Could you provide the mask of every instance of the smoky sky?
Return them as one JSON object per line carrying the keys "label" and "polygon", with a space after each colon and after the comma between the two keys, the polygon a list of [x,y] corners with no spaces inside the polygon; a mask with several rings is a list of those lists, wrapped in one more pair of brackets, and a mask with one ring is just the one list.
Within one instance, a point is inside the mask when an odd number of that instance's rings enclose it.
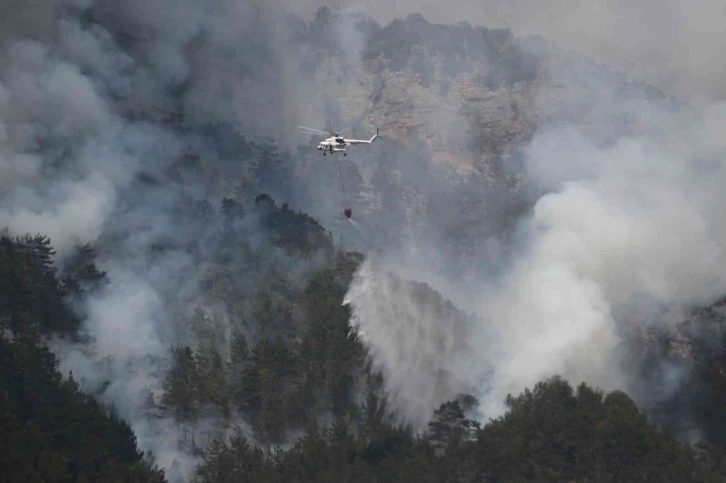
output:
{"label": "smoky sky", "polygon": [[[724,148],[718,134],[723,126],[723,104],[717,102],[702,106],[673,105],[637,89],[624,89],[622,79],[582,55],[555,54],[542,64],[538,80],[529,91],[539,118],[534,136],[525,142],[524,169],[533,198],[532,209],[521,217],[519,243],[500,279],[479,269],[473,281],[458,280],[442,282],[431,260],[442,259],[449,264],[441,244],[422,258],[399,258],[400,263],[420,270],[414,280],[425,280],[448,297],[464,300],[462,307],[475,312],[484,321],[477,327],[458,327],[445,320],[419,316],[422,306],[405,292],[388,290],[389,274],[402,274],[401,268],[389,262],[365,265],[358,273],[346,299],[353,311],[353,320],[383,370],[398,383],[390,387],[400,398],[408,394],[411,400],[399,402],[401,408],[421,406],[420,376],[433,367],[455,364],[463,380],[446,394],[431,395],[430,408],[465,387],[477,384],[484,418],[501,415],[506,394],[514,394],[544,378],[560,373],[575,384],[584,381],[606,390],[621,389],[629,391],[642,385],[633,367],[622,366],[622,346],[637,327],[635,313],[652,314],[649,328],[662,328],[667,321],[655,314],[674,306],[692,307],[711,303],[726,291],[726,280],[720,272],[724,262],[724,224],[721,216]],[[442,323],[471,345],[459,348],[455,358],[438,346],[436,331]],[[649,64],[658,78],[669,82],[677,57],[664,64]],[[613,29],[627,33],[631,25],[616,15],[612,20]],[[668,380],[679,381],[684,373],[663,365]],[[705,92],[695,83],[691,91],[681,91],[691,101]],[[647,405],[654,401],[641,389],[637,403]],[[389,341],[416,339],[415,349]],[[657,391],[661,396],[679,385],[673,382]],[[630,36],[644,53],[650,44]],[[403,325],[410,333],[395,334]],[[677,87],[690,87],[686,78]],[[528,18],[521,8],[521,22]]]}
{"label": "smoky sky", "polygon": [[[481,25],[490,28],[509,28],[518,36],[539,34],[565,48],[579,51],[626,73],[693,102],[707,102],[722,98],[726,93],[726,53],[726,38],[722,27],[726,12],[723,2],[715,0],[678,0],[629,2],[616,0],[595,0],[584,2],[573,0],[457,0],[445,3],[416,0],[389,2],[382,0],[338,0],[340,8],[360,9],[383,24],[394,18],[404,18],[412,12],[420,12],[431,22],[454,24],[464,21],[476,26]],[[306,17],[317,8],[324,5],[330,7],[335,3],[329,0],[309,0],[288,7]]]}
{"label": "smoky sky", "polygon": [[[189,146],[204,145],[201,155],[216,160],[223,156],[210,141],[155,121],[181,106],[191,130],[210,122],[233,124],[245,133],[286,134],[301,123],[317,128],[341,110],[335,92],[321,88],[323,76],[299,76],[307,52],[290,46],[290,26],[269,12],[276,6],[311,17],[320,3],[280,1],[246,3],[230,0],[167,2],[152,0],[7,1],[0,9],[0,166],[3,170],[0,222],[15,232],[48,232],[62,259],[77,243],[100,242],[100,268],[108,271],[113,285],[89,301],[86,330],[95,342],[89,347],[58,347],[64,372],[71,369],[94,389],[111,380],[106,396],[133,424],[143,449],[154,449],[165,467],[180,455],[176,443],[179,431],[167,418],[151,429],[141,408],[146,388],[159,390],[167,362],[167,347],[179,340],[169,322],[176,314],[165,303],[170,290],[184,294],[182,313],[198,298],[195,283],[202,274],[191,257],[172,251],[153,257],[149,246],[166,236],[183,240],[199,235],[200,227],[181,225],[173,213],[183,194],[217,200],[225,193],[211,191],[200,182],[138,184],[141,172],[161,178]],[[610,360],[618,339],[614,312],[644,295],[655,303],[706,303],[726,288],[718,267],[723,266],[722,170],[724,107],[717,105],[693,118],[625,101],[626,109],[644,125],[659,120],[651,131],[636,137],[612,132],[619,107],[609,98],[597,99],[596,88],[565,92],[575,111],[589,105],[589,128],[543,125],[527,148],[526,167],[536,188],[546,193],[524,219],[521,246],[503,280],[488,280],[488,274],[473,262],[474,283],[441,282],[431,268],[451,266],[445,243],[432,240],[424,251],[417,233],[409,237],[418,247],[406,246],[407,260],[391,249],[385,255],[446,294],[459,293],[466,310],[475,310],[488,325],[449,334],[440,320],[419,307],[408,289],[388,290],[390,281],[368,265],[359,273],[347,300],[355,310],[357,327],[367,330],[369,348],[401,386],[399,406],[405,408],[433,369],[453,375],[448,388],[412,405],[421,424],[434,404],[482,382],[481,368],[493,365],[499,368],[482,390],[484,414],[497,414],[503,396],[556,372],[615,388],[625,384]],[[368,1],[356,4],[341,0],[341,8],[357,8],[383,22],[419,11],[430,21],[511,27],[517,35],[539,33],[567,48],[574,48],[691,98],[713,99],[720,96],[718,4],[613,4],[564,2],[449,2],[445,10],[437,3]],[[386,251],[382,228],[405,223],[392,217],[385,206],[370,216],[381,230],[370,230],[355,207],[353,233]],[[326,173],[331,181],[309,205],[314,216],[340,208],[335,168],[315,162],[310,169]],[[356,64],[365,39],[342,23],[336,35],[349,63]],[[409,181],[421,173],[416,164],[399,163],[396,176]],[[370,152],[381,154],[384,175],[393,161],[380,142]],[[452,191],[444,177],[431,177],[433,188]],[[613,138],[608,148],[592,137],[604,133]],[[545,98],[553,86],[541,85],[535,96]],[[321,185],[322,174],[308,177],[309,186]],[[297,138],[278,136],[279,143],[295,145]],[[111,356],[107,369],[99,368],[96,360]],[[543,101],[545,108],[560,109],[562,102]],[[406,330],[419,331],[421,338],[407,339]],[[265,237],[252,225],[249,238]],[[592,87],[600,80],[592,75],[583,80]],[[420,353],[404,366],[395,362]],[[401,200],[395,186],[386,195]],[[253,6],[273,7],[260,15]],[[395,325],[402,314],[408,324]],[[391,343],[393,332],[403,343]],[[492,241],[482,236],[481,247]]]}

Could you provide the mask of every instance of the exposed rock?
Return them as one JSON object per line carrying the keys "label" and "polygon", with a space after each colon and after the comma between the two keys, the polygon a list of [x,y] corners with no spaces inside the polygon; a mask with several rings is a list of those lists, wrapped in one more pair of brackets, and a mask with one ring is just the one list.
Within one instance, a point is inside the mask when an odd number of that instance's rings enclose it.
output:
{"label": "exposed rock", "polygon": [[[503,161],[505,151],[530,139],[538,125],[568,120],[598,139],[607,139],[615,134],[635,131],[638,127],[635,120],[626,115],[633,101],[666,97],[652,88],[629,81],[624,75],[612,72],[605,66],[571,52],[562,51],[540,39],[527,39],[526,48],[516,43],[507,32],[476,32],[487,39],[476,54],[464,44],[461,52],[445,53],[432,47],[417,44],[401,32],[402,40],[415,43],[409,47],[399,46],[402,53],[393,60],[382,53],[351,70],[339,57],[329,56],[317,67],[316,82],[324,92],[339,103],[343,116],[367,135],[378,126],[383,136],[406,142],[422,139],[432,151],[434,162],[451,164],[460,173],[478,173],[484,176],[495,176],[496,164]],[[449,34],[455,38],[473,33],[463,30]],[[401,30],[423,28],[413,24]],[[622,112],[615,107],[619,103],[623,104]],[[402,65],[400,55],[408,56]],[[532,77],[521,73],[533,72]]]}

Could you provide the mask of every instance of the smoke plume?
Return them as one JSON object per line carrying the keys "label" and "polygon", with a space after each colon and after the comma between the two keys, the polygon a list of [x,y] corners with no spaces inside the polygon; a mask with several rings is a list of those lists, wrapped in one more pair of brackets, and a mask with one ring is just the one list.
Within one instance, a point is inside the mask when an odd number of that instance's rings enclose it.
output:
{"label": "smoke plume", "polygon": [[[306,270],[278,252],[267,253],[266,233],[252,213],[232,227],[221,220],[190,218],[196,200],[209,199],[216,207],[225,195],[248,201],[259,193],[248,193],[238,181],[245,170],[239,131],[253,139],[261,135],[274,136],[284,149],[299,118],[309,115],[317,122],[326,118],[326,108],[311,76],[298,77],[300,63],[309,59],[294,45],[295,22],[262,6],[226,1],[178,3],[172,8],[160,2],[57,1],[30,2],[4,7],[0,43],[0,164],[2,168],[0,222],[13,234],[42,233],[50,236],[60,268],[79,245],[91,242],[97,251],[96,266],[107,273],[111,283],[85,300],[84,343],[51,340],[63,373],[72,372],[83,388],[111,405],[131,424],[142,450],[153,452],[158,464],[170,470],[169,481],[185,480],[200,459],[180,447],[180,441],[190,443],[189,429],[195,432],[198,446],[230,428],[215,417],[205,418],[193,425],[181,425],[157,412],[162,384],[170,364],[169,346],[180,343],[194,345],[199,342],[188,326],[189,314],[197,305],[216,313],[224,331],[231,331],[232,317],[203,297],[199,282],[209,274],[199,261],[210,253],[193,255],[177,248],[198,242],[209,253],[216,248],[203,243],[213,232],[233,227],[243,234],[259,265],[278,263],[294,278]],[[191,152],[201,158],[229,168],[234,174],[221,193],[212,172],[185,178],[177,163]],[[356,59],[361,39],[351,37],[346,47]],[[276,190],[277,200],[295,202],[296,193]],[[249,263],[242,254],[235,254],[229,264]],[[252,270],[246,285],[254,286]]]}
{"label": "smoke plume", "polygon": [[[724,274],[726,227],[720,210],[724,203],[721,187],[726,175],[723,165],[724,143],[716,134],[724,128],[724,104],[715,104],[704,110],[687,110],[659,101],[605,94],[580,111],[581,125],[567,123],[561,107],[540,99],[540,108],[558,110],[548,116],[553,122],[541,124],[525,151],[525,167],[529,191],[535,199],[531,212],[520,221],[515,250],[501,276],[491,277],[483,269],[477,282],[446,279],[446,272],[435,270],[430,257],[399,259],[399,264],[418,268],[415,280],[423,280],[479,316],[479,327],[455,325],[444,317],[431,316],[430,309],[406,292],[386,287],[401,269],[393,264],[368,263],[360,269],[345,300],[353,308],[353,322],[371,348],[372,358],[388,377],[390,392],[409,395],[396,406],[409,414],[411,421],[419,421],[416,406],[426,399],[430,409],[475,385],[482,417],[496,417],[504,412],[503,399],[557,373],[578,384],[582,380],[606,390],[623,389],[637,395],[641,404],[654,403],[641,388],[633,367],[623,367],[625,337],[634,331],[633,323],[666,324],[663,314],[669,307],[696,307],[713,302],[726,291]],[[430,367],[457,366],[457,383],[446,392],[430,394],[437,381],[430,374]],[[441,329],[455,332],[448,337],[468,341],[454,348],[443,348],[436,333]],[[608,118],[627,119],[635,134],[624,135],[609,128]],[[673,380],[667,388],[658,388],[661,397],[679,385]],[[554,86],[545,84],[539,94],[549,97]],[[596,86],[603,80],[592,76],[583,85]],[[428,392],[422,388],[421,374],[428,375]],[[575,94],[592,96],[591,87]],[[581,107],[585,97],[571,101]]]}
{"label": "smoke plume", "polygon": [[[383,139],[359,157],[342,162],[347,194],[339,192],[337,168],[299,152],[295,172],[301,179],[295,190],[278,188],[276,198],[307,211],[369,253],[345,300],[353,309],[352,327],[359,331],[377,368],[385,372],[393,405],[406,420],[422,428],[436,405],[465,391],[480,396],[482,416],[500,414],[502,397],[555,372],[607,388],[627,387],[630,381],[618,366],[618,347],[629,310],[656,312],[663,305],[707,303],[724,291],[722,246],[726,232],[720,213],[726,107],[716,104],[702,111],[677,112],[641,98],[604,96],[599,87],[613,84],[586,69],[580,72],[581,90],[565,92],[563,104],[547,98],[558,89],[558,62],[552,61],[550,82],[539,86],[534,103],[543,121],[523,156],[534,208],[510,237],[498,236],[493,227],[473,224],[452,206],[463,196],[486,194],[486,208],[495,215],[506,204],[499,188],[473,182],[450,183],[448,168],[433,165],[421,143],[401,148]],[[196,343],[185,322],[192,307],[205,304],[197,283],[206,275],[196,257],[173,247],[208,238],[211,227],[180,212],[202,198],[217,203],[225,196],[251,197],[243,182],[239,135],[272,137],[282,149],[296,147],[298,123],[320,128],[350,121],[357,138],[370,136],[365,107],[354,105],[351,93],[321,82],[320,51],[336,53],[343,61],[325,64],[337,74],[360,71],[366,43],[366,19],[349,12],[328,32],[325,20],[311,18],[316,2],[181,1],[171,6],[156,0],[40,0],[7,5],[0,16],[0,165],[2,169],[0,223],[16,234],[41,232],[50,236],[61,265],[79,243],[94,242],[98,249],[97,264],[112,282],[86,301],[85,344],[53,341],[64,372],[70,372],[132,424],[143,450],[152,450],[173,480],[186,478],[198,460],[178,448],[188,430],[148,408],[149,395],[158,400],[172,343]],[[432,20],[507,24],[624,63],[652,58],[657,70],[644,75],[693,96],[716,98],[723,84],[707,53],[718,43],[706,34],[667,55],[679,32],[692,35],[699,27],[654,15],[652,23],[635,22],[643,15],[596,15],[614,19],[606,37],[588,21],[594,14],[558,2],[543,15],[531,5],[453,2],[446,19],[416,4],[379,4],[369,0],[360,8],[383,21],[421,9]],[[297,41],[302,21],[285,13],[306,11],[318,32],[315,48]],[[252,215],[239,227],[251,247],[265,246],[266,234]],[[373,208],[350,223],[340,218],[342,197]],[[473,258],[460,254],[452,225],[468,240],[477,240]],[[436,200],[418,227],[407,223],[427,200]],[[195,158],[202,158],[194,175],[186,177],[178,160]],[[226,430],[212,417],[199,422],[196,429]],[[221,314],[222,326],[232,328],[229,314]],[[430,116],[447,120],[449,113],[432,112]],[[428,283],[409,287],[406,279]],[[693,71],[705,74],[691,84]],[[231,262],[245,265],[239,254]]]}
{"label": "smoke plume", "polygon": [[[706,105],[724,97],[723,47],[725,41],[721,29],[722,3],[711,0],[699,0],[692,2],[681,0],[670,0],[666,2],[644,1],[626,5],[612,0],[599,0],[583,3],[572,0],[562,0],[543,2],[531,0],[477,2],[470,0],[456,0],[442,8],[437,4],[415,0],[402,1],[392,4],[383,0],[365,0],[354,4],[383,24],[395,18],[403,18],[413,12],[421,12],[429,21],[454,24],[465,21],[475,25],[484,25],[490,28],[510,28],[517,36],[540,35],[569,49],[580,52],[638,79],[651,83],[684,99]],[[321,6],[331,4],[323,0],[296,3],[290,7],[297,13],[307,17]],[[348,6],[349,2],[341,0],[341,6]]]}

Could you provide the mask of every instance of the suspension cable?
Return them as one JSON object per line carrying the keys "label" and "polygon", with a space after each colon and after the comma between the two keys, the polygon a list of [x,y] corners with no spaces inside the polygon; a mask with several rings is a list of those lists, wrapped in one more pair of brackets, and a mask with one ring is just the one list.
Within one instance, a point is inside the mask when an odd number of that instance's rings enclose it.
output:
{"label": "suspension cable", "polygon": [[338,167],[341,183],[342,190],[344,203],[347,203],[347,198],[345,190],[343,177],[342,174],[342,170],[340,164],[340,160],[338,156],[336,156],[336,160]]}

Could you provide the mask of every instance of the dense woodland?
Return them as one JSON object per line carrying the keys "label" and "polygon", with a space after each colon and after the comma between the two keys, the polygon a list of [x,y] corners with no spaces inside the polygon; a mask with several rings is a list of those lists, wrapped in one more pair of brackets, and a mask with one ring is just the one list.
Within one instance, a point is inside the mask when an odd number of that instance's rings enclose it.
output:
{"label": "dense woodland", "polygon": [[[303,257],[324,253],[300,287],[286,282],[284,275],[271,276],[253,290],[250,308],[256,331],[234,333],[226,351],[215,337],[214,322],[200,310],[191,315],[190,328],[206,335],[196,347],[181,345],[170,347],[173,365],[168,373],[160,410],[180,420],[193,420],[206,412],[241,415],[252,429],[252,436],[238,429],[231,438],[215,439],[205,450],[194,478],[200,482],[367,481],[478,481],[485,482],[583,481],[606,482],[640,481],[707,482],[726,481],[726,457],[720,447],[705,443],[694,447],[678,442],[669,428],[653,424],[623,392],[604,394],[583,384],[575,388],[556,377],[507,400],[508,413],[483,425],[466,417],[476,399],[468,395],[442,405],[434,414],[427,433],[417,435],[395,422],[381,390],[381,378],[366,367],[364,347],[349,333],[347,308],[341,305],[346,286],[361,256],[335,251],[325,232],[313,219],[277,205],[265,194],[250,208],[228,200],[219,208],[219,216],[243,216],[250,211],[261,211],[275,245]],[[15,481],[164,481],[164,473],[138,450],[133,432],[123,420],[81,391],[72,376],[61,378],[55,358],[43,344],[43,334],[73,335],[81,321],[68,304],[108,282],[106,275],[94,268],[92,248],[85,246],[61,274],[54,267],[51,242],[41,235],[2,239],[2,284],[14,291],[3,299],[1,371],[2,438],[0,468]],[[295,442],[284,451],[274,443]]]}
{"label": "dense woodland", "polygon": [[164,474],[137,448],[135,435],[128,424],[117,416],[113,408],[106,408],[89,395],[82,392],[71,374],[66,379],[58,372],[58,361],[44,343],[44,335],[74,336],[81,322],[70,305],[73,299],[102,283],[104,275],[88,262],[89,247],[82,247],[65,276],[59,276],[54,268],[53,251],[49,238],[41,235],[14,238],[4,235],[0,240],[0,278],[2,285],[2,321],[0,325],[0,434],[0,473],[7,482],[36,481],[67,481],[164,482]]}
{"label": "dense woodland", "polygon": [[[152,418],[172,419],[181,426],[209,418],[235,433],[189,449],[203,458],[193,478],[200,482],[565,482],[726,482],[726,393],[724,336],[719,333],[710,344],[696,347],[692,378],[674,396],[645,415],[624,392],[604,394],[586,385],[554,378],[507,399],[508,413],[493,421],[474,422],[471,410],[477,400],[465,394],[442,405],[433,415],[427,432],[414,434],[387,405],[382,376],[371,370],[364,347],[349,328],[349,309],[341,303],[363,254],[343,249],[318,220],[290,206],[328,206],[339,215],[343,200],[369,213],[379,243],[394,243],[406,229],[431,235],[436,245],[451,251],[452,271],[471,269],[486,237],[506,235],[529,205],[510,191],[513,180],[503,175],[487,186],[430,162],[431,154],[425,144],[384,140],[358,159],[373,171],[367,185],[353,162],[340,161],[350,199],[337,190],[338,170],[311,162],[315,150],[281,151],[272,140],[246,138],[228,124],[180,117],[161,120],[166,129],[186,135],[192,131],[207,141],[155,172],[152,165],[120,196],[124,201],[95,245],[82,246],[58,268],[49,237],[4,232],[0,240],[0,469],[3,481],[101,481],[162,482],[170,479],[150,454],[141,453],[130,424],[88,392],[71,375],[64,377],[46,343],[48,337],[84,342],[85,303],[114,281],[97,266],[97,251],[111,259],[134,226],[134,207],[149,226],[162,219],[169,232],[146,238],[139,255],[148,266],[170,254],[183,254],[198,282],[191,299],[171,281],[166,293],[170,325],[176,332],[168,354],[161,395],[149,394],[147,409]],[[505,30],[429,24],[418,14],[382,27],[364,16],[355,21],[367,40],[362,56],[367,60],[382,58],[392,70],[412,68],[424,84],[431,82],[431,53],[441,53],[450,76],[467,67],[462,59],[478,59],[493,67],[481,81],[491,88],[533,79],[538,62],[531,44],[525,49]],[[321,9],[311,24],[289,18],[293,42],[313,47],[308,66],[314,70],[316,57],[338,53],[329,10]],[[670,334],[664,334],[637,363],[644,380],[658,384],[658,362],[669,358]],[[268,47],[252,31],[244,48],[249,62],[268,63]],[[695,426],[707,442],[692,447],[675,436],[680,423]],[[419,291],[438,308],[449,303],[428,286]],[[133,50],[135,40],[127,33],[110,30],[121,46]],[[319,193],[307,189],[332,178],[333,189]],[[723,325],[722,317],[711,308],[703,316]],[[188,46],[191,53],[203,52],[201,40]],[[153,120],[144,110],[126,114]],[[86,22],[101,21],[89,13]]]}
{"label": "dense woodland", "polygon": [[721,450],[707,445],[695,449],[676,442],[669,430],[653,426],[624,393],[616,392],[605,395],[583,384],[575,390],[566,382],[555,378],[508,400],[509,413],[483,426],[464,417],[465,400],[444,404],[434,415],[427,434],[418,438],[404,428],[396,427],[378,419],[375,411],[366,410],[365,424],[356,432],[344,425],[334,424],[325,430],[313,426],[293,448],[287,451],[267,451],[251,446],[245,435],[237,434],[227,443],[214,442],[205,454],[205,463],[197,471],[197,482],[231,481],[280,482],[288,481],[427,482],[465,481],[492,482],[551,482],[574,481],[613,482],[645,481],[674,482],[720,482],[726,479],[726,461]]}

